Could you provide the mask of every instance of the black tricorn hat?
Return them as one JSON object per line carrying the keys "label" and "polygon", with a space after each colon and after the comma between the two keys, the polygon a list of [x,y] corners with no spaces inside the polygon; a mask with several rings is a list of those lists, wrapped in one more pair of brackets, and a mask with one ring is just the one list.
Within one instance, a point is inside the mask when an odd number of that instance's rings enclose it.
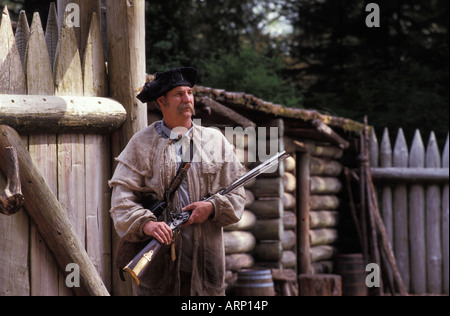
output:
{"label": "black tricorn hat", "polygon": [[196,80],[198,69],[191,67],[180,67],[178,68],[171,69],[165,72],[157,72],[154,76],[154,80],[145,84],[143,89],[141,93],[137,97],[141,102],[145,103],[153,101],[162,96],[174,88],[180,86],[185,86],[194,87]]}

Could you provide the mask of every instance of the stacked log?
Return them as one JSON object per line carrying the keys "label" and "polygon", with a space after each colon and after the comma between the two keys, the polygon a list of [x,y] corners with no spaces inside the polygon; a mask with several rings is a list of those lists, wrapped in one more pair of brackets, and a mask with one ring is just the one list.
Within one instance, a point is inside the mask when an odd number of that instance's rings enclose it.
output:
{"label": "stacked log", "polygon": [[[246,186],[247,202],[243,216],[240,222],[225,228],[224,234],[226,258],[227,282],[232,288],[237,272],[241,269],[257,266],[278,269],[296,268],[296,257],[295,253],[296,237],[295,231],[296,227],[295,202],[294,194],[295,190],[295,159],[291,157],[284,162],[278,165],[276,169],[267,172],[259,176]],[[279,119],[266,124],[266,142],[261,142],[260,130],[258,130],[258,139],[253,139],[255,135],[244,133],[244,138],[225,134],[229,141],[235,146],[237,155],[242,163],[251,169],[260,163],[255,160],[264,161],[264,157],[261,157],[261,146],[265,146],[267,158],[284,149],[283,132],[283,122]],[[274,138],[272,132],[274,127],[278,128],[277,137]],[[291,228],[285,232],[284,221],[289,221],[286,226]],[[289,213],[285,214],[284,208],[289,209]],[[256,143],[259,147],[254,146]]]}
{"label": "stacked log", "polygon": [[252,254],[251,254],[256,244],[256,240],[254,236],[250,231],[254,226],[256,222],[256,217],[252,212],[245,210],[240,221],[236,224],[225,227],[224,235],[224,239],[226,258],[226,268],[228,271],[235,272],[239,271],[240,269],[249,268],[254,265],[254,260]]}
{"label": "stacked log", "polygon": [[[245,185],[246,203],[242,217],[239,222],[224,228],[224,239],[226,259],[226,279],[230,289],[237,279],[237,271],[253,267],[255,263],[253,253],[256,243],[256,239],[252,232],[256,224],[257,219],[255,215],[249,208],[254,202],[255,198],[252,192],[249,188],[255,183],[255,179]],[[234,136],[222,129],[222,133],[226,136],[228,140],[235,148],[235,152],[242,164],[251,170],[256,160],[252,150],[248,150],[248,144],[255,141],[249,139],[251,136],[241,134]]]}
{"label": "stacked log", "polygon": [[[297,195],[301,169],[295,164],[299,157],[294,157],[297,150],[290,148],[284,148],[285,141],[292,142],[289,138],[280,136],[277,140],[279,152],[286,149],[292,156],[287,159],[273,172],[261,175],[250,184],[246,185],[247,202],[242,220],[236,224],[225,228],[224,236],[226,256],[227,282],[232,288],[237,272],[241,269],[257,266],[270,268],[274,270],[289,270],[297,273],[297,267],[303,263],[298,262],[299,225],[298,210],[300,201]],[[343,149],[328,143],[312,143],[304,142],[308,158],[306,166],[309,170],[306,184],[308,195],[309,223],[305,238],[309,238],[308,255],[308,273],[313,274],[331,273],[333,256],[337,251],[336,244],[338,237],[338,210],[340,203],[338,195],[342,189],[342,184],[339,178],[343,169],[343,165],[339,161],[343,154]],[[228,140],[236,147],[236,152],[241,161],[250,169],[255,166],[255,151],[247,146],[252,143],[246,134],[244,147],[235,136]],[[277,120],[268,124],[275,123],[281,125],[281,132],[283,123]],[[269,144],[266,151],[269,152]]]}
{"label": "stacked log", "polygon": [[282,199],[284,211],[282,218],[283,219],[284,231],[282,237],[282,246],[283,250],[281,263],[283,269],[296,269],[297,265],[296,246],[296,242],[297,238],[296,229],[297,224],[295,192],[296,188],[296,179],[294,175],[296,168],[295,159],[292,155],[284,162],[285,174],[283,175],[284,189],[285,191]]}
{"label": "stacked log", "polygon": [[312,274],[331,273],[333,267],[332,260],[334,255],[337,251],[336,244],[338,237],[338,231],[337,227],[339,218],[337,209],[339,208],[340,202],[338,195],[342,188],[342,184],[339,178],[343,169],[342,164],[336,160],[341,158],[343,153],[342,149],[329,145],[308,145],[310,149],[310,214],[309,218],[310,222],[310,229],[309,233],[310,243],[310,258],[311,262],[310,269]]}
{"label": "stacked log", "polygon": [[[257,221],[252,231],[256,239],[256,245],[254,250],[254,254],[256,265],[273,269],[296,268],[296,254],[290,250],[295,247],[295,231],[286,232],[284,225],[284,221],[285,205],[290,203],[289,207],[295,207],[295,199],[292,194],[295,190],[295,176],[290,172],[286,172],[286,166],[290,166],[292,172],[292,162],[295,168],[295,160],[292,158],[288,158],[290,163],[285,162],[278,165],[278,168],[272,172],[264,174],[257,178],[253,186],[250,188],[255,197],[255,201],[250,205],[249,209],[255,214]],[[273,142],[277,142],[277,147],[278,151],[284,150],[284,143],[283,136],[284,130],[283,121],[279,120],[275,120],[265,124],[268,130],[275,127],[278,128],[278,139],[272,138],[266,142],[266,152],[270,152],[269,147]],[[295,216],[295,212],[289,215]]]}

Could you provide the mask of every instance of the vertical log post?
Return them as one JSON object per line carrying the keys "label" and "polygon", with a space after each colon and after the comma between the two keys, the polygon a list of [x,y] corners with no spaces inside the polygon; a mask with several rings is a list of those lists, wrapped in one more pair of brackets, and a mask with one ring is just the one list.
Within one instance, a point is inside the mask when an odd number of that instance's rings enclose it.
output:
{"label": "vertical log post", "polygon": [[[426,187],[426,208],[425,212],[426,234],[426,254],[427,258],[426,262],[427,272],[427,293],[441,293],[442,289],[442,262],[441,235],[441,187],[437,184],[431,184]],[[425,168],[441,168],[441,159],[436,139],[434,132],[431,132],[426,151]]]}
{"label": "vertical log post", "polygon": [[[393,207],[396,211],[393,213],[394,231],[394,245],[395,255],[397,259],[400,272],[405,285],[406,291],[410,292],[410,259],[409,238],[408,219],[408,189],[406,183],[395,183],[394,188]],[[402,129],[400,128],[398,132],[394,146],[393,159],[393,167],[407,167],[409,158],[407,143]]]}
{"label": "vertical log post", "polygon": [[367,229],[366,206],[366,191],[364,163],[365,157],[364,153],[365,151],[365,147],[364,136],[362,132],[360,132],[360,154],[358,158],[359,160],[359,175],[360,179],[359,183],[360,187],[359,189],[360,197],[360,222],[362,241],[362,246],[363,256],[365,261],[366,266],[370,262],[369,253],[369,245]]}
{"label": "vertical log post", "polygon": [[[410,245],[411,252],[410,255],[411,293],[416,294],[423,294],[427,292],[426,277],[426,245],[425,222],[425,191],[422,184],[412,184],[409,191],[409,214],[408,214]],[[411,147],[409,161],[409,168],[424,168],[425,164],[425,153],[424,146],[420,132],[416,130]]]}
{"label": "vertical log post", "polygon": [[[365,117],[365,121],[364,142],[365,140],[364,148],[365,152],[364,153],[365,158],[364,161],[364,165],[365,179],[367,200],[366,201],[368,221],[370,229],[369,234],[371,258],[373,262],[381,266],[381,262],[379,249],[377,236],[377,232],[375,220],[374,209],[375,207],[371,198],[372,193],[370,185],[370,180],[371,182],[369,171],[370,173],[369,158],[369,138],[367,122],[367,117]],[[383,295],[383,284],[380,279],[380,287],[372,288],[373,293],[376,295]]]}
{"label": "vertical log post", "polygon": [[[109,85],[109,96],[121,103],[127,111],[127,119],[121,130],[113,134],[111,152],[114,157],[118,156],[133,135],[140,130],[147,126],[147,105],[140,102],[136,97],[138,89],[144,85],[145,81],[146,66],[145,49],[145,0],[107,0],[105,2],[106,10],[108,67]],[[113,293],[116,295],[131,295],[131,284],[129,281],[126,286],[114,286]],[[114,232],[113,237],[113,250],[117,242],[119,237]],[[113,273],[113,284],[120,282],[117,277],[117,273]]]}
{"label": "vertical log post", "polygon": [[[442,238],[443,260],[443,268],[442,266],[443,274],[443,293],[449,296],[449,231],[449,184],[447,183],[443,186],[442,193],[442,208],[441,212]],[[449,168],[449,137],[447,134],[447,139],[444,148],[442,158],[442,168]]]}
{"label": "vertical log post", "polygon": [[298,160],[296,164],[297,168],[298,185],[297,186],[297,201],[298,225],[297,229],[298,261],[298,274],[310,274],[310,265],[311,261],[310,254],[310,239],[309,235],[310,227],[309,215],[310,211],[310,153],[305,148],[305,150],[295,152]]}
{"label": "vertical log post", "polygon": [[119,136],[120,147],[115,149],[114,155],[118,155],[128,142],[131,137],[138,131],[147,126],[147,108],[146,104],[142,104],[136,97],[138,89],[144,85],[145,81],[146,60],[145,57],[145,0],[139,0],[132,1],[124,0],[111,0],[106,2],[108,57],[108,64],[110,96],[115,99],[123,105],[127,111],[127,121],[123,126]]}
{"label": "vertical log post", "polygon": [[2,17],[0,23],[0,94],[26,94],[25,75],[23,70],[21,58],[17,44],[14,35],[11,23],[9,12],[6,5],[5,5],[2,12]]}

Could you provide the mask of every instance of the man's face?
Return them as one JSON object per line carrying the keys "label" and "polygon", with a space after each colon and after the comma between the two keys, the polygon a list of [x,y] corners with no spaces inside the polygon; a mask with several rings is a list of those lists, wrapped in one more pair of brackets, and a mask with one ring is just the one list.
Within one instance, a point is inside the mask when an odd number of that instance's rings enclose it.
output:
{"label": "man's face", "polygon": [[173,128],[179,126],[184,126],[186,122],[190,122],[192,116],[195,115],[194,102],[193,89],[188,86],[182,86],[174,88],[170,91],[164,96],[161,97],[157,100],[163,114],[165,123],[173,126],[167,126]]}

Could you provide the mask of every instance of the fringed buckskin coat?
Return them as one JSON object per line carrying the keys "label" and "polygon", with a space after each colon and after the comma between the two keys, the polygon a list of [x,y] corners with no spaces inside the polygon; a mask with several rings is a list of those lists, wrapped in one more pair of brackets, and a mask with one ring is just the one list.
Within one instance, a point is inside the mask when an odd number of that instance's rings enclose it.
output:
{"label": "fringed buckskin coat", "polygon": [[[245,173],[245,169],[234,154],[232,147],[218,130],[207,128],[194,124],[192,134],[194,154],[187,176],[190,202],[198,201],[207,196],[214,194],[212,201],[215,211],[214,217],[201,224],[193,224],[193,263],[191,289],[191,295],[211,296],[225,294],[225,255],[223,239],[223,227],[238,222],[242,215],[245,203],[245,191],[242,187],[224,196],[215,193],[229,185]],[[161,122],[156,122],[134,135],[125,149],[116,159],[119,163],[109,184],[113,188],[110,213],[118,235],[128,241],[142,241],[150,238],[142,233],[145,222],[157,220],[150,210],[143,208],[141,202],[142,197],[150,194],[159,200],[163,199],[164,193],[177,171],[176,155],[173,142],[158,133],[156,127]],[[181,234],[175,238],[176,259],[173,263],[169,246],[163,246],[151,265],[147,273],[140,282],[148,295],[180,295],[180,282]],[[176,193],[169,211],[174,209],[173,205],[179,205],[178,196]]]}

